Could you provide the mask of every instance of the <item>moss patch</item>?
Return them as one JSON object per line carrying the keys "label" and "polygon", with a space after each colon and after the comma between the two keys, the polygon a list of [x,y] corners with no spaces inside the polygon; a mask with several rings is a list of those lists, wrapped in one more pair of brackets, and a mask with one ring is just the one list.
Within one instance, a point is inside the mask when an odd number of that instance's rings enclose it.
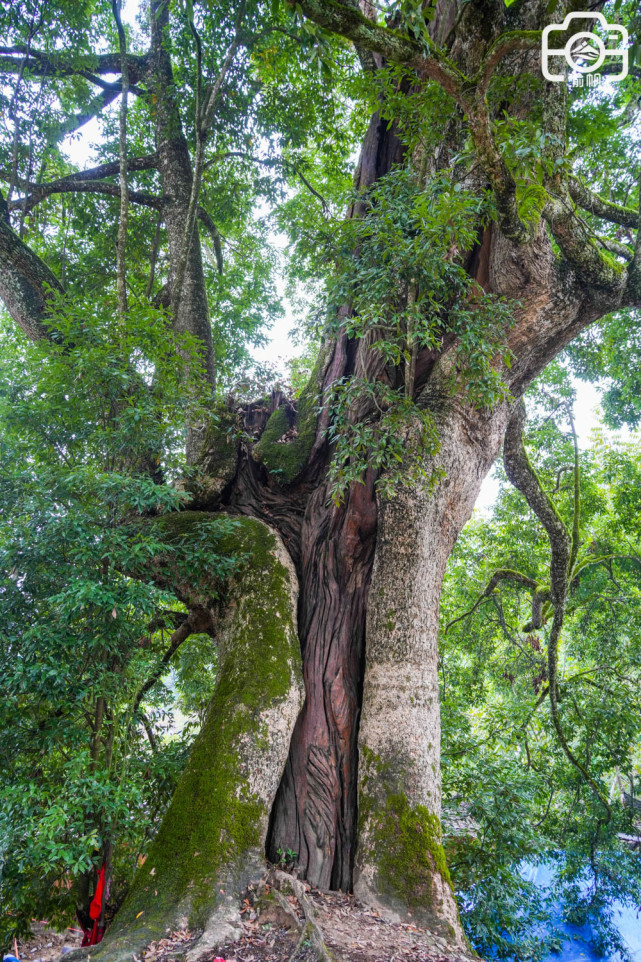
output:
{"label": "moss patch", "polygon": [[[332,348],[330,342],[321,351],[308,383],[299,396],[297,407],[292,421],[285,408],[280,408],[273,412],[258,443],[254,448],[254,457],[261,462],[284,483],[292,483],[305,467],[316,438],[319,398],[325,366]],[[286,441],[281,440],[294,426],[296,427],[296,436]]]}
{"label": "moss patch", "polygon": [[186,489],[200,499],[213,499],[218,498],[226,486],[232,481],[236,471],[239,446],[238,441],[241,424],[238,414],[219,404],[212,414],[212,419],[206,429],[194,476],[186,483]]}
{"label": "moss patch", "polygon": [[273,412],[268,421],[264,432],[254,450],[254,456],[284,483],[290,483],[295,480],[305,466],[315,440],[316,428],[316,399],[311,391],[301,395],[294,420],[298,436],[286,441],[280,441],[292,428],[286,409],[280,408]]}
{"label": "moss patch", "polygon": [[403,773],[396,764],[385,760],[366,745],[360,747],[359,836],[367,840],[365,861],[375,864],[378,877],[377,883],[380,893],[401,901],[403,905],[413,908],[430,908],[433,901],[433,879],[436,872],[452,887],[442,842],[440,819],[426,807],[421,805],[412,808],[406,796],[398,788],[403,782]]}
{"label": "moss patch", "polygon": [[411,907],[428,906],[432,903],[432,881],[435,871],[449,884],[450,877],[441,840],[441,828],[439,818],[422,805],[411,808],[405,794],[388,795],[383,811],[369,815],[373,819],[375,844],[378,855],[378,869],[381,891],[394,895]]}
{"label": "moss patch", "polygon": [[420,905],[430,901],[432,877],[436,871],[447,882],[451,882],[441,838],[441,824],[438,818],[423,805],[411,808],[405,795],[389,795],[378,823],[376,834],[381,845],[379,863],[379,872],[383,883],[410,905]]}

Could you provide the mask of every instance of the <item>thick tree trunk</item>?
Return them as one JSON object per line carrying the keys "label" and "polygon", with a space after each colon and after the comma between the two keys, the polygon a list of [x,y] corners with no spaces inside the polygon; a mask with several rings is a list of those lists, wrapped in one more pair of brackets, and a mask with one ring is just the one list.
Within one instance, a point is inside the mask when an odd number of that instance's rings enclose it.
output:
{"label": "thick tree trunk", "polygon": [[[299,620],[306,698],[292,741],[289,759],[274,807],[267,854],[275,861],[278,849],[296,851],[299,870],[311,883],[323,888],[351,890],[357,826],[357,738],[362,689],[366,613],[376,534],[376,504],[373,475],[351,489],[342,506],[333,506],[324,476],[329,453],[323,438],[327,412],[315,429],[316,441],[312,458],[315,487],[307,500],[300,533],[299,577],[301,586]],[[372,118],[364,140],[354,184],[360,189],[367,188],[402,160],[404,149],[394,125],[390,125],[376,113]],[[351,375],[357,367],[372,364],[365,351],[343,337],[337,344],[319,382],[320,394],[336,379]]]}
{"label": "thick tree trunk", "polygon": [[295,851],[299,867],[309,881],[322,888],[350,889],[356,833],[356,807],[357,737],[368,590],[374,554],[376,508],[372,480],[353,489],[344,507],[327,507],[328,491],[324,483],[311,496],[302,529],[300,627],[306,700],[293,736],[290,754],[274,808],[268,853],[276,861],[278,848]]}
{"label": "thick tree trunk", "polygon": [[380,508],[375,562],[367,618],[367,636],[363,707],[359,739],[359,837],[355,873],[355,892],[368,903],[376,905],[389,915],[413,918],[463,945],[464,941],[441,843],[440,814],[440,713],[437,671],[438,657],[438,621],[441,586],[449,554],[460,531],[471,514],[481,483],[499,450],[507,417],[507,405],[491,413],[475,412],[451,398],[431,397],[429,407],[437,416],[442,443],[440,453],[429,466],[444,471],[433,492],[403,491]]}
{"label": "thick tree trunk", "polygon": [[[388,913],[428,925],[462,947],[464,941],[440,840],[440,724],[437,677],[437,630],[440,592],[445,566],[456,537],[470,515],[482,481],[499,450],[510,407],[507,402],[492,411],[474,411],[461,396],[454,397],[442,386],[453,357],[453,339],[446,337],[439,351],[423,351],[417,359],[416,379],[421,401],[437,419],[442,448],[433,465],[444,472],[433,493],[404,492],[377,512],[373,476],[351,489],[343,506],[331,505],[325,474],[330,454],[324,435],[329,411],[316,418],[317,399],[332,381],[365,370],[370,377],[382,376],[365,344],[338,339],[310,393],[299,400],[297,414],[277,406],[256,445],[244,448],[235,469],[227,450],[222,473],[215,450],[209,464],[218,481],[200,496],[209,507],[261,518],[279,531],[296,566],[300,589],[297,619],[306,699],[294,728],[284,773],[273,804],[266,841],[266,854],[276,862],[280,851],[295,851],[300,874],[319,887],[350,889]],[[531,243],[514,243],[495,224],[484,230],[481,242],[468,260],[468,270],[487,291],[520,301],[515,324],[506,336],[515,359],[508,378],[516,397],[542,368],[585,324],[605,311],[571,268],[555,255],[544,225]],[[366,188],[403,158],[403,149],[394,129],[374,115],[367,134],[355,183]],[[191,175],[183,141],[171,138],[170,114],[160,124],[161,173],[169,186],[175,169],[181,171],[174,212],[167,213],[167,227],[179,238],[178,222],[187,199],[184,189]],[[181,821],[182,783],[152,852],[190,849],[192,839]],[[266,833],[262,820],[249,856],[230,857],[224,892],[236,891],[243,867],[259,868],[258,839]],[[473,64],[491,38],[474,35],[483,25],[474,19],[463,56]],[[196,788],[208,773],[195,774],[194,764],[212,767],[204,749],[196,749],[183,782]],[[168,888],[168,903],[194,910],[187,889]],[[220,933],[220,902],[208,902],[210,931]],[[457,137],[454,130],[438,162],[446,166]],[[219,871],[220,852],[210,852],[208,870]],[[143,870],[133,890],[139,893],[150,880]],[[236,676],[237,698],[248,679]],[[135,909],[132,895],[123,917]],[[207,828],[207,812],[196,820]],[[198,745],[208,737],[208,723]],[[163,172],[162,149],[168,154]]]}
{"label": "thick tree trunk", "polygon": [[[236,936],[239,923],[240,895],[249,881],[262,875],[269,816],[288,753],[292,731],[302,703],[303,692],[296,615],[298,586],[293,564],[278,535],[259,520],[244,518],[215,542],[214,551],[246,559],[230,590],[224,612],[213,611],[214,623],[219,620],[217,682],[205,720],[159,832],[107,939],[91,954],[115,960],[131,960],[148,942],[164,937],[167,928],[189,923],[205,930],[193,950],[194,958]],[[163,523],[175,537],[189,538],[203,521],[215,521],[209,513],[189,512],[168,517]],[[206,583],[181,588],[200,602],[208,595]]]}
{"label": "thick tree trunk", "polygon": [[[178,94],[170,56],[169,4],[164,0],[153,0],[150,9],[151,43],[150,74],[159,171],[163,194],[162,212],[166,226],[170,261],[169,286],[171,291],[185,247],[185,226],[187,222],[192,188],[193,174],[188,146],[183,129],[177,98]],[[172,290],[172,301],[176,307],[172,321],[175,332],[196,337],[202,346],[202,356],[207,386],[203,389],[214,395],[216,375],[212,337],[199,234],[196,226],[187,252],[180,293]],[[187,440],[187,457],[192,464],[202,448],[203,432],[200,426],[191,425]]]}

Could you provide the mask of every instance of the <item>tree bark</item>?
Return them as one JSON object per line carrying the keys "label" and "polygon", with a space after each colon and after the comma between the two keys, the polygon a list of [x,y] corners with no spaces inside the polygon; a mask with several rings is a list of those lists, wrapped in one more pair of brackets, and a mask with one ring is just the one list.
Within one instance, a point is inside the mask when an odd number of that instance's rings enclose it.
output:
{"label": "tree bark", "polygon": [[278,849],[296,851],[299,869],[310,882],[322,888],[349,889],[356,836],[356,738],[361,695],[362,664],[368,591],[374,552],[376,508],[372,480],[352,490],[344,507],[327,507],[328,492],[324,483],[312,494],[302,527],[300,627],[306,700],[293,735],[289,758],[274,808],[268,848],[269,857],[276,862]]}
{"label": "tree bark", "polygon": [[[512,400],[520,397],[535,376],[585,325],[622,304],[624,277],[592,272],[597,256],[572,230],[566,206],[549,204],[549,220],[524,232],[499,209],[497,222],[483,227],[477,248],[466,257],[469,272],[487,292],[520,302],[513,326],[505,335],[514,363],[504,374],[513,396],[489,412],[472,409],[462,389],[452,393],[444,384],[454,362],[454,335],[416,357],[415,389],[438,423],[442,448],[429,466],[444,472],[432,492],[400,491],[396,500],[377,505],[373,473],[349,491],[343,506],[330,504],[326,473],[331,454],[323,434],[329,419],[327,405],[317,418],[318,399],[330,383],[374,364],[365,344],[340,336],[323,362],[310,394],[299,399],[297,412],[278,400],[257,445],[220,445],[225,432],[215,427],[206,438],[192,428],[188,445],[190,461],[203,449],[200,506],[261,519],[245,523],[253,538],[265,522],[279,533],[280,582],[296,583],[282,552],[293,560],[300,589],[297,605],[298,637],[291,607],[281,610],[277,649],[262,646],[246,633],[248,610],[265,631],[271,598],[267,564],[259,565],[260,576],[241,578],[234,591],[235,608],[222,639],[220,671],[210,711],[159,835],[120,915],[111,945],[124,958],[184,915],[205,925],[211,946],[219,942],[240,885],[259,869],[263,850],[276,862],[280,850],[297,852],[299,874],[322,888],[351,889],[387,913],[428,924],[462,946],[463,938],[440,840],[440,723],[437,676],[437,626],[442,578],[453,543],[470,515],[482,481],[499,450]],[[454,97],[471,96],[471,83],[461,85],[459,67],[474,79],[489,46],[510,17],[509,26],[539,27],[540,5],[529,1],[508,12],[501,0],[471,0],[453,20],[452,4],[439,0],[434,28],[455,59],[455,68],[400,31],[372,25],[357,14],[357,5],[303,0],[305,12],[356,42],[367,69],[378,69],[384,58],[409,65],[418,77],[435,77]],[[193,177],[169,55],[168,3],[152,0],[149,68],[172,281],[181,259]],[[209,391],[216,380],[199,238],[195,231],[173,325],[202,340]],[[25,330],[36,337],[46,307],[42,273],[0,222],[0,243],[18,259],[25,286],[0,292]],[[376,113],[367,130],[355,185],[365,189],[405,158],[398,132]],[[434,165],[447,168],[466,134],[461,112],[444,138]],[[491,152],[479,155],[473,181],[481,192],[507,176],[501,165],[491,171]],[[253,824],[241,845],[222,845],[221,838],[234,839],[240,791],[243,825]],[[274,653],[290,668],[274,699],[268,691],[277,669]],[[234,712],[247,710],[249,723],[239,736]],[[215,779],[223,763],[231,765],[223,790]],[[299,642],[305,693],[302,711],[298,670]],[[267,748],[259,721],[267,721]],[[486,97],[474,103],[480,117]],[[505,190],[505,210],[515,198]]]}
{"label": "tree bark", "polygon": [[[189,151],[183,128],[177,99],[178,95],[170,56],[169,5],[165,0],[153,0],[150,7],[151,42],[150,61],[150,78],[159,172],[163,191],[163,214],[167,231],[170,266],[169,285],[173,283],[183,256],[185,228],[189,212],[193,175]],[[199,234],[197,228],[193,232],[189,249],[184,260],[180,296],[172,299],[177,305],[176,315],[172,319],[175,332],[195,336],[202,345],[202,357],[206,379],[204,389],[214,396],[216,375],[213,345]],[[203,443],[202,427],[192,425],[189,433],[187,457],[192,464],[199,454]]]}
{"label": "tree bark", "polygon": [[[308,498],[300,533],[299,577],[301,586],[299,621],[306,699],[293,736],[288,762],[275,803],[267,851],[273,861],[279,848],[296,852],[299,869],[311,883],[325,889],[351,890],[356,835],[357,791],[357,733],[361,702],[366,615],[376,535],[375,476],[370,472],[364,484],[353,486],[340,507],[332,504],[325,474],[329,452],[322,436],[327,422],[322,417],[316,429],[316,446],[322,466],[316,466],[315,487]],[[396,128],[374,113],[366,134],[355,178],[356,188],[366,189],[403,159],[404,149]],[[351,375],[358,367],[372,365],[365,350],[343,337],[338,341],[323,376],[320,394],[336,379]],[[350,216],[360,216],[360,210],[353,209]]]}
{"label": "tree bark", "polygon": [[25,334],[32,340],[38,341],[52,334],[49,315],[51,293],[62,293],[62,288],[58,280],[44,262],[22,242],[0,210],[0,259],[2,266],[0,273],[0,296],[11,316]]}
{"label": "tree bark", "polygon": [[[218,667],[216,684],[207,715],[159,831],[106,940],[91,955],[112,960],[129,960],[151,941],[164,937],[168,926],[190,925],[204,929],[192,952],[194,959],[234,938],[239,932],[240,895],[249,881],[262,875],[269,814],[287,757],[292,730],[302,703],[303,693],[296,615],[298,587],[294,566],[277,533],[256,519],[242,518],[216,542],[216,550],[245,560],[229,588],[223,611],[212,603],[214,624],[218,624]],[[213,522],[208,513],[188,512],[169,516],[160,522],[169,536],[187,540],[203,521]],[[206,583],[181,588],[187,602],[201,605],[209,590]],[[171,571],[157,570],[155,574],[161,584],[171,577]]]}
{"label": "tree bark", "polygon": [[442,448],[428,468],[444,472],[433,492],[404,491],[380,508],[375,561],[367,615],[367,637],[363,705],[359,738],[359,840],[356,859],[354,892],[366,902],[377,906],[387,915],[406,919],[410,916],[463,946],[464,941],[441,843],[440,814],[440,713],[437,671],[439,601],[445,567],[456,538],[470,516],[482,482],[500,447],[509,407],[505,404],[490,414],[474,413],[447,397],[432,397],[429,408],[437,415]]}

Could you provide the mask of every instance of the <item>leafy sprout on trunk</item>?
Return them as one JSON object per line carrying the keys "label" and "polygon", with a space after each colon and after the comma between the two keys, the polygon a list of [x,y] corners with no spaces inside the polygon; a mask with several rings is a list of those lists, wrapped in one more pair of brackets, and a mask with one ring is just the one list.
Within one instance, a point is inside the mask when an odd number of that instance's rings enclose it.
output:
{"label": "leafy sprout on trunk", "polygon": [[381,475],[376,485],[382,496],[391,497],[396,486],[434,485],[438,475],[422,466],[438,449],[438,429],[434,416],[420,396],[424,378],[417,370],[417,356],[427,350],[436,358],[446,346],[451,349],[447,379],[451,393],[462,392],[475,408],[492,408],[509,396],[503,375],[512,358],[505,343],[515,307],[503,298],[487,294],[465,268],[465,259],[491,216],[486,197],[462,188],[449,174],[439,174],[423,182],[415,172],[400,167],[379,180],[371,189],[352,197],[352,205],[360,214],[331,226],[328,232],[336,269],[329,283],[329,328],[339,335],[365,342],[368,356],[362,370],[331,385],[328,394],[332,415],[327,437],[336,445],[330,476],[334,500],[340,501],[351,482],[360,480],[369,468]]}

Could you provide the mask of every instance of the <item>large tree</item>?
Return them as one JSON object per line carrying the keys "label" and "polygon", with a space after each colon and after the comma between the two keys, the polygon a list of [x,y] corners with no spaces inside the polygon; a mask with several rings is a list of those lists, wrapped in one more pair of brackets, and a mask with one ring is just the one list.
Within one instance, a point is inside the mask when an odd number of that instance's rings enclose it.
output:
{"label": "large tree", "polygon": [[[438,601],[447,560],[497,454],[519,398],[543,368],[581,332],[609,314],[641,307],[638,171],[625,169],[640,98],[636,74],[597,93],[541,77],[541,30],[578,6],[570,2],[481,0],[388,4],[309,0],[290,5],[249,3],[175,7],[165,0],[150,0],[146,50],[131,54],[117,4],[79,5],[70,23],[66,6],[39,5],[6,14],[9,43],[0,52],[12,128],[4,162],[7,187],[0,224],[0,296],[25,336],[77,348],[59,319],[66,300],[81,299],[98,255],[119,315],[132,315],[145,297],[167,313],[175,331],[200,343],[200,408],[190,412],[186,435],[189,507],[178,529],[185,540],[214,513],[255,518],[236,547],[256,573],[236,577],[223,605],[214,601],[222,663],[211,709],[166,819],[115,925],[112,951],[130,952],[185,912],[206,927],[201,948],[229,935],[230,895],[252,876],[263,853],[294,852],[300,875],[319,887],[349,889],[390,913],[413,918],[464,944],[440,838],[440,724],[437,673]],[[226,271],[223,219],[238,245],[257,228],[243,196],[243,177],[224,179],[235,159],[248,163],[254,191],[259,167],[277,168],[325,209],[305,148],[313,136],[326,168],[341,145],[339,108],[309,62],[348,64],[354,46],[363,78],[349,93],[372,105],[345,222],[317,219],[314,236],[302,203],[289,219],[306,271],[325,270],[329,314],[314,371],[296,399],[276,390],[267,403],[215,404],[222,326],[234,312],[233,285],[225,292],[212,273]],[[100,166],[84,171],[57,171],[56,141],[119,98],[118,128]],[[98,211],[117,253],[96,246],[92,207],[46,207],[66,194],[116,198]],[[206,580],[178,589],[187,607],[208,605]],[[139,209],[155,213],[154,241],[131,227]],[[58,126],[26,128],[26,118],[46,103]],[[87,17],[93,12],[112,49],[98,52]],[[163,587],[179,576],[157,558],[152,574]],[[551,571],[550,596],[567,580],[568,558]],[[611,161],[611,171],[595,168],[582,153],[589,146]],[[275,141],[277,153],[256,158],[255,139]],[[183,349],[184,380],[193,390],[194,358]],[[298,652],[290,643],[296,625],[305,697],[300,710]],[[631,23],[634,4],[616,4],[619,17]],[[68,26],[70,48],[59,39],[58,24]],[[206,231],[212,254],[204,255],[199,231]],[[147,466],[162,484],[151,449]],[[244,308],[252,290],[247,283],[238,302]],[[255,297],[269,298],[258,276]],[[616,70],[606,59],[600,77]]]}

